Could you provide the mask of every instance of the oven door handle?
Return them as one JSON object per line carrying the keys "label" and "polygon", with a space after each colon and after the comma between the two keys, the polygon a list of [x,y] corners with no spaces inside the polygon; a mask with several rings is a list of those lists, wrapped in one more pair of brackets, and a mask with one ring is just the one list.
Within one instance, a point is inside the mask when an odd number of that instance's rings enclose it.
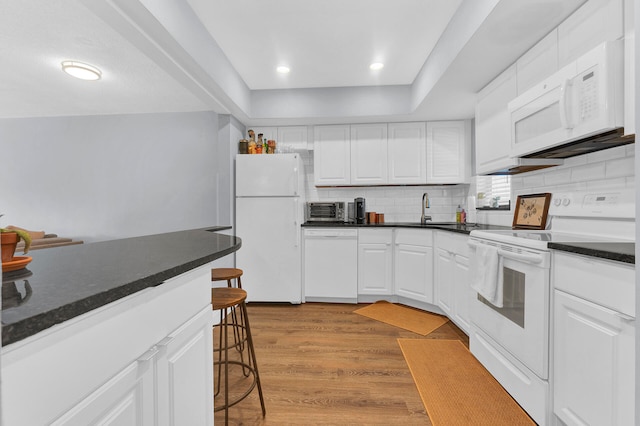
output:
{"label": "oven door handle", "polygon": [[539,255],[535,254],[526,254],[514,253],[506,250],[498,249],[498,255],[506,258],[516,260],[523,261],[536,264],[539,264],[543,262],[543,257]]}

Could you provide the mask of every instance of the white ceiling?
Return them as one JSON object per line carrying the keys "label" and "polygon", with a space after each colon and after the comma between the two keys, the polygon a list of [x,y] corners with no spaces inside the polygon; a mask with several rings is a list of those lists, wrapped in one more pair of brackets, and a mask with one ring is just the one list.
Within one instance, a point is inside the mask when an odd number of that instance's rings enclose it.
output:
{"label": "white ceiling", "polygon": [[[250,89],[304,88],[391,85],[406,85],[412,83],[462,0],[334,0],[312,1],[288,0],[187,0]],[[289,66],[292,71],[287,75],[278,74],[275,69],[282,64]],[[371,71],[368,66],[373,62],[383,62],[386,66],[380,71]]]}
{"label": "white ceiling", "polygon": [[[586,0],[529,0],[524,4],[510,0],[325,0],[318,2],[307,0],[23,0],[1,2],[0,22],[0,117],[20,117],[143,113],[211,110],[233,114],[246,124],[266,124],[272,121],[270,105],[280,101],[283,112],[276,124],[368,120],[389,121],[472,117],[475,93]],[[451,40],[451,25],[464,7],[467,14],[482,6],[493,10],[472,38],[450,53],[439,44],[444,30]],[[104,78],[97,82],[76,81],[59,70],[62,59],[88,62],[102,69]],[[440,45],[438,76],[433,78],[429,54]],[[346,112],[314,116],[315,106],[338,112],[343,105],[350,105]],[[281,63],[291,66],[291,73],[285,76],[276,74],[273,68]],[[373,73],[368,67],[373,60],[384,60],[385,68]],[[464,31],[470,15],[458,20],[456,29]],[[447,66],[442,65],[442,56],[454,58]],[[296,98],[303,104],[290,104]]]}

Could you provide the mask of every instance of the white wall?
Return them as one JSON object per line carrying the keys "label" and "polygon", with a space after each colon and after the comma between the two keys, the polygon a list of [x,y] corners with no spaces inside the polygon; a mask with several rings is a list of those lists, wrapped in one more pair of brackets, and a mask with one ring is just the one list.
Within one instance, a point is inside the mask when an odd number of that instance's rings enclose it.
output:
{"label": "white wall", "polygon": [[33,230],[40,230],[88,242],[218,225],[216,190],[216,148],[218,133],[218,116],[211,112],[151,114],[13,119],[0,119],[0,152],[4,161],[0,173],[0,213],[6,214],[0,221],[2,227],[11,224]]}

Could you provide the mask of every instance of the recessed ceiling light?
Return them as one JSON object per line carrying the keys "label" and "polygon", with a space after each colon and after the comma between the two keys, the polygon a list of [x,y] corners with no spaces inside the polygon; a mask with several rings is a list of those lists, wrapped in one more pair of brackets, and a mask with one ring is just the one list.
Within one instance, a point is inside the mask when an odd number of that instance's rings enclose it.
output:
{"label": "recessed ceiling light", "polygon": [[85,80],[100,80],[102,73],[98,68],[91,65],[80,62],[74,61],[63,61],[61,65],[64,72],[74,77]]}
{"label": "recessed ceiling light", "polygon": [[383,68],[384,66],[384,64],[380,62],[375,62],[371,64],[370,67],[371,70],[379,70]]}
{"label": "recessed ceiling light", "polygon": [[277,72],[282,74],[286,74],[290,72],[290,68],[286,66],[282,65],[276,68]]}

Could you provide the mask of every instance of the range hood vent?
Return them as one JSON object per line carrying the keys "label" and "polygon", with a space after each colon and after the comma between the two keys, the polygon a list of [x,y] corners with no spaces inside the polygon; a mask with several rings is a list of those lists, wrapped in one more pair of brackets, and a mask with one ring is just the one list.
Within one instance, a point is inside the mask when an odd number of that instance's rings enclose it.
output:
{"label": "range hood vent", "polygon": [[513,175],[533,171],[556,166],[563,164],[563,159],[531,159],[519,158],[514,160],[517,162],[506,168],[489,173],[482,173],[485,175]]}
{"label": "range hood vent", "polygon": [[623,127],[607,132],[557,146],[537,152],[523,156],[522,159],[563,159],[594,152],[619,146],[634,143],[635,141],[635,134],[625,136]]}

